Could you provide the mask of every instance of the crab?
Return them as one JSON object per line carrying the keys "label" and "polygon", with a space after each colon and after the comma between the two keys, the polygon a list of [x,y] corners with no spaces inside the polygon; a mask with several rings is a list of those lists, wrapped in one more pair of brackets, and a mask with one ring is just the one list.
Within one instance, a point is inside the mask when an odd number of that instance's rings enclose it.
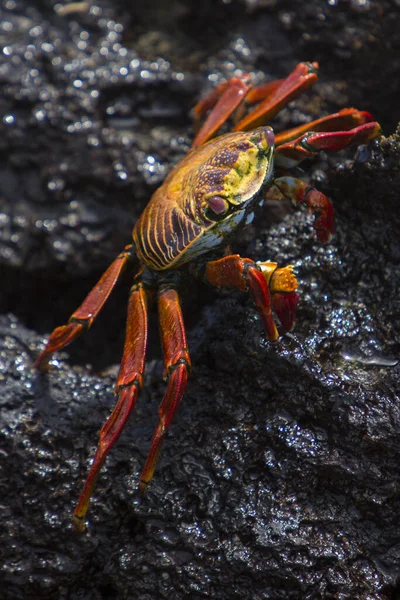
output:
{"label": "crab", "polygon": [[[124,350],[115,388],[117,403],[100,432],[100,441],[82,492],[74,512],[74,524],[78,530],[84,530],[86,514],[100,468],[120,435],[136,402],[143,384],[147,340],[149,304],[157,298],[167,389],[159,407],[159,419],[139,481],[138,490],[143,495],[153,476],[164,438],[185,392],[191,364],[178,291],[182,281],[189,275],[199,277],[212,286],[249,293],[260,314],[268,340],[274,342],[279,336],[273,311],[286,331],[294,327],[298,300],[297,282],[291,266],[278,267],[275,262],[259,262],[223,251],[235,235],[254,218],[255,210],[267,198],[290,199],[295,207],[303,203],[314,216],[314,226],[318,240],[327,243],[334,231],[334,212],[329,199],[322,193],[301,180],[286,174],[287,170],[322,151],[337,151],[351,144],[363,144],[380,135],[380,128],[369,113],[348,108],[298,127],[276,134],[264,123],[317,80],[318,63],[300,63],[285,79],[252,87],[247,76],[233,78],[215,88],[195,106],[194,115],[198,130],[189,153],[175,166],[159,189],[154,194],[133,228],[133,240],[114,261],[66,324],[54,330],[34,366],[41,371],[46,371],[53,353],[65,347],[91,326],[129,262],[137,265],[129,298]],[[232,123],[231,132],[217,135],[229,119]]]}

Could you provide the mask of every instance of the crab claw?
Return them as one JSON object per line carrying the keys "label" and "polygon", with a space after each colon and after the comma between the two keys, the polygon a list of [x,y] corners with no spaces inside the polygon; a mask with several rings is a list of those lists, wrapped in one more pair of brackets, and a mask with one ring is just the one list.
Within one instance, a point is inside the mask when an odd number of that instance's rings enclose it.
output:
{"label": "crab claw", "polygon": [[285,267],[278,268],[277,263],[271,262],[258,262],[257,265],[262,272],[270,290],[272,300],[272,304],[277,315],[281,323],[286,330],[290,331],[294,328],[296,320],[296,310],[299,299],[299,296],[296,291],[298,287],[298,283],[293,271],[292,264]]}
{"label": "crab claw", "polygon": [[290,199],[293,206],[296,207],[303,203],[307,206],[308,210],[314,217],[314,228],[319,241],[323,243],[330,241],[335,229],[335,218],[333,206],[327,196],[315,188],[310,186],[302,180],[289,176],[285,176],[275,179],[274,184],[268,189],[267,198],[276,200],[280,200],[286,198]]}
{"label": "crab claw", "polygon": [[315,215],[314,226],[318,240],[322,243],[329,242],[335,230],[335,218],[333,206],[327,197],[321,192],[314,188],[310,188],[306,195],[305,200],[309,210],[309,212]]}
{"label": "crab claw", "polygon": [[272,297],[272,301],[274,309],[282,325],[287,331],[291,331],[294,327],[296,322],[296,313],[299,296],[296,292],[290,292],[288,293],[275,293]]}

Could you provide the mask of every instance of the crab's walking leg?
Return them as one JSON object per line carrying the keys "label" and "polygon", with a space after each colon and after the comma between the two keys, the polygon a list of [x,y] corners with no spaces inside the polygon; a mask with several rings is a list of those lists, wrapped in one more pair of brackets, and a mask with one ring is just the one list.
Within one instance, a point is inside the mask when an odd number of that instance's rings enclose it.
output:
{"label": "crab's walking leg", "polygon": [[[240,89],[241,85],[240,82],[249,89],[245,97],[243,104],[248,105],[256,104],[264,100],[282,84],[283,79],[275,80],[253,87],[246,85],[248,81],[248,75],[239,78],[232,78],[228,81],[222,83],[214,88],[204,97],[197,103],[193,110],[194,122],[195,131],[199,129],[201,119],[206,115],[209,110],[213,109],[226,90],[231,87]],[[216,110],[215,112],[222,115],[221,125],[230,115],[235,110],[235,106],[224,116],[224,110]],[[240,101],[243,95],[239,91]],[[230,106],[229,101],[226,105]],[[234,114],[236,118],[237,113]]]}
{"label": "crab's walking leg", "polygon": [[267,196],[268,199],[281,200],[285,198],[289,199],[294,207],[296,208],[303,203],[308,207],[309,212],[315,216],[314,224],[313,225],[319,241],[324,243],[330,240],[334,232],[334,225],[335,221],[334,214],[334,210],[332,204],[327,196],[315,188],[301,180],[290,176],[284,176],[274,180],[273,185],[268,189]]}
{"label": "crab's walking leg", "polygon": [[299,63],[287,78],[252,88],[248,83],[247,77],[241,78],[233,78],[229,81],[219,86],[197,104],[194,110],[197,123],[207,110],[213,106],[212,110],[198,132],[193,142],[193,147],[200,146],[212,137],[221,126],[239,106],[244,99],[247,104],[261,103],[234,126],[233,131],[246,131],[257,127],[273,117],[286,105],[314,83],[317,78],[316,72],[318,68],[318,63]]}
{"label": "crab's walking leg", "polygon": [[200,116],[208,107],[212,105],[223,90],[223,92],[213,109],[193,140],[192,147],[196,147],[203,144],[215,134],[222,125],[242,102],[246,94],[251,87],[245,79],[233,78],[228,82],[217,87],[215,90],[195,107],[194,112],[197,122]]}
{"label": "crab's walking leg", "polygon": [[45,348],[34,363],[34,367],[44,372],[48,369],[48,362],[51,356],[54,352],[63,348],[77,338],[85,329],[89,329],[95,319],[110,295],[128,261],[132,258],[132,246],[127,246],[124,251],[120,254],[105,272],[97,284],[85,299],[81,306],[73,313],[69,320],[67,325],[58,327],[53,331]]}
{"label": "crab's walking leg", "polygon": [[[381,134],[381,130],[380,125],[376,122],[370,121],[348,130],[338,131],[312,131],[313,123],[308,123],[307,132],[292,140],[293,130],[277,135],[278,141],[274,156],[276,166],[286,168],[291,168],[297,165],[305,159],[312,158],[320,151],[332,152],[336,152],[350,145],[357,145],[364,144],[377,137]],[[286,134],[288,142],[282,143]],[[331,126],[325,122],[325,126]],[[318,121],[316,127],[318,129]]]}
{"label": "crab's walking leg", "polygon": [[188,376],[191,364],[188,350],[184,325],[177,291],[171,287],[165,285],[159,293],[158,305],[161,337],[164,357],[164,375],[168,380],[167,390],[159,407],[159,423],[155,431],[146,461],[140,476],[139,492],[143,494],[152,478],[164,438],[167,430],[178,408],[186,388]]}
{"label": "crab's walking leg", "polygon": [[277,268],[277,263],[267,262],[256,263],[252,260],[235,255],[230,255],[218,260],[207,262],[205,269],[204,278],[210,284],[218,288],[234,289],[245,292],[249,292],[261,315],[267,336],[270,341],[275,341],[279,336],[271,311],[271,302],[285,330],[291,330],[295,323],[296,307],[298,302],[297,281],[290,266],[282,268]]}
{"label": "crab's walking leg", "polygon": [[[378,123],[371,121],[371,114],[350,108],[341,110],[340,112],[277,135],[275,140],[276,148],[274,157],[275,163],[278,167],[291,168],[297,165],[305,159],[314,157],[319,151],[335,152],[348,146],[365,143],[380,135],[381,130]],[[294,206],[305,203],[311,213],[315,215],[314,227],[318,238],[321,242],[328,242],[334,231],[334,212],[331,202],[325,195],[301,180],[287,176],[275,179],[273,184],[268,191],[267,197],[275,199],[290,198]],[[335,127],[343,127],[344,131],[336,131]]]}
{"label": "crab's walking leg", "polygon": [[141,283],[137,283],[131,289],[128,307],[126,335],[123,355],[115,390],[118,395],[118,402],[100,432],[100,441],[90,470],[77,506],[74,512],[74,524],[79,531],[84,530],[84,520],[99,471],[108,453],[117,440],[135,404],[143,383],[143,377],[147,339],[148,320],[147,316],[148,294]]}
{"label": "crab's walking leg", "polygon": [[277,147],[297,139],[302,135],[309,132],[338,132],[344,130],[346,131],[373,121],[372,115],[366,111],[360,111],[354,108],[345,108],[336,113],[330,114],[324,117],[276,134],[275,141],[275,146]]}
{"label": "crab's walking leg", "polygon": [[[271,119],[285,106],[310,87],[317,79],[318,63],[299,63],[286,79],[284,79],[278,87],[268,94],[264,101],[262,102],[236,125],[233,129],[235,131],[247,131],[264,124],[267,120]],[[257,93],[253,92],[254,96]]]}

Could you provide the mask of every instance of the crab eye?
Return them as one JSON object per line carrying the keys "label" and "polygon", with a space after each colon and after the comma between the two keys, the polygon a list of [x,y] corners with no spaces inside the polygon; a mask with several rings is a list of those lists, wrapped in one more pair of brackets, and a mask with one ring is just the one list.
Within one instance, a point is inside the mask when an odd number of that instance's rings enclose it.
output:
{"label": "crab eye", "polygon": [[272,129],[270,128],[266,130],[265,136],[268,144],[271,148],[274,146],[275,140],[275,135]]}
{"label": "crab eye", "polygon": [[208,199],[208,206],[210,210],[214,213],[218,215],[222,215],[228,211],[229,205],[227,201],[223,198],[219,196],[213,196]]}

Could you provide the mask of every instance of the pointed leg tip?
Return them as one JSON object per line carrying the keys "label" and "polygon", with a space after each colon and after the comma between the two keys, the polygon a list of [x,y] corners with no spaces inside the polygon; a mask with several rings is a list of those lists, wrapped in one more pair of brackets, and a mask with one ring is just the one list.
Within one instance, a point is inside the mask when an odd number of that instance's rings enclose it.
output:
{"label": "pointed leg tip", "polygon": [[143,501],[144,497],[146,494],[149,482],[145,481],[141,479],[139,482],[138,492],[138,496],[141,502]]}
{"label": "pointed leg tip", "polygon": [[87,528],[86,526],[85,515],[78,515],[74,512],[73,519],[73,530],[80,534],[85,532]]}

